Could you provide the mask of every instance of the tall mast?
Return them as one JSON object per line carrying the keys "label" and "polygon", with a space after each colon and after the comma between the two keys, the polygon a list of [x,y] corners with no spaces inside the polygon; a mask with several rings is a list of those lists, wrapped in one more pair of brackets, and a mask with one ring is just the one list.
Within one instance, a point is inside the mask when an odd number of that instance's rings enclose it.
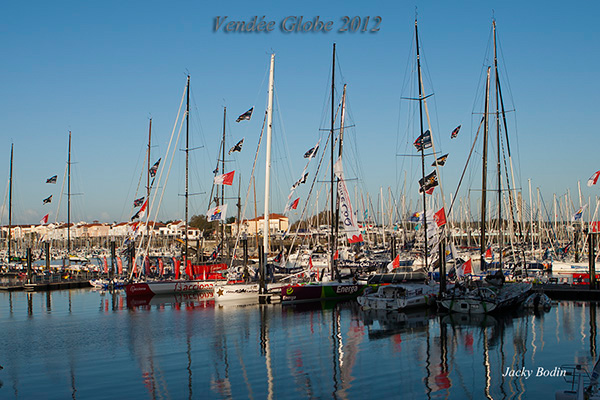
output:
{"label": "tall mast", "polygon": [[[267,111],[267,133],[266,156],[265,183],[264,219],[263,230],[263,250],[264,252],[262,266],[262,283],[264,283],[265,270],[268,256],[269,246],[269,201],[270,179],[271,153],[272,127],[273,96],[274,86],[274,62],[275,56],[274,52],[271,56],[269,78],[268,106]],[[264,287],[260,287],[260,293],[264,293]]]}
{"label": "tall mast", "polygon": [[[344,84],[342,98],[342,104],[341,113],[340,126],[339,145],[338,158],[342,157],[343,143],[344,124],[345,114],[345,106],[346,88],[346,84]],[[339,232],[339,194],[338,194],[336,203],[335,207],[335,233],[334,235],[337,239]],[[337,183],[339,186],[339,178],[337,178]],[[333,158],[332,163],[333,165]]]}
{"label": "tall mast", "polygon": [[[419,95],[420,134],[422,139],[423,133],[423,106],[422,104],[423,100],[420,59],[417,22],[415,18],[416,55],[417,59],[418,87]],[[423,202],[424,230],[424,244],[425,248],[424,252],[425,270],[428,271],[428,251],[427,228],[426,192],[423,186],[422,191]],[[422,175],[424,185],[425,182],[425,177],[424,144],[422,140],[421,147]]]}
{"label": "tall mast", "polygon": [[334,192],[335,194],[334,185],[334,165],[335,161],[334,154],[334,121],[335,105],[334,101],[335,95],[335,54],[336,44],[333,42],[332,68],[331,91],[331,123],[330,127],[331,143],[331,210],[331,242],[330,246],[331,252],[330,256],[331,268],[331,275],[332,279],[335,279],[337,274],[335,263],[335,255],[337,240],[335,226],[338,222],[333,220],[334,216],[335,203]]}
{"label": "tall mast", "polygon": [[[71,178],[70,174],[71,166],[71,131],[69,131],[68,155],[67,170],[68,168],[68,200],[67,223],[67,257],[70,250],[70,221],[71,191],[71,182],[70,178]],[[70,258],[69,263],[70,265]]]}
{"label": "tall mast", "polygon": [[[224,175],[225,171],[225,146],[226,124],[226,107],[224,107],[223,127],[222,148],[221,171]],[[221,240],[224,243],[225,237],[225,221],[222,222],[224,223],[220,223],[221,227]],[[221,185],[221,200],[224,205],[224,189],[225,185]],[[222,251],[224,250],[224,245],[223,246]]]}
{"label": "tall mast", "polygon": [[185,151],[186,155],[185,164],[185,254],[185,261],[187,267],[188,251],[188,201],[189,193],[188,188],[189,180],[188,176],[189,156],[189,108],[190,86],[190,77],[188,74],[187,80],[187,84],[186,95],[187,99],[186,108],[186,146]]}
{"label": "tall mast", "polygon": [[150,118],[149,123],[148,145],[147,158],[147,195],[146,199],[148,200],[150,195],[150,172],[151,164],[150,166],[151,160],[151,136],[152,118]]}
{"label": "tall mast", "polygon": [[9,224],[8,237],[8,264],[11,260],[11,250],[12,228],[12,194],[13,172],[13,148],[14,144],[11,144],[10,168],[9,187],[9,201],[8,220]]}
{"label": "tall mast", "polygon": [[495,72],[496,104],[496,113],[497,153],[497,172],[498,210],[498,225],[499,247],[499,265],[502,269],[502,257],[504,242],[504,237],[502,227],[502,215],[501,170],[501,157],[500,134],[499,101],[499,86],[498,69],[497,58],[496,35],[496,28],[495,21],[493,21],[493,27],[494,59]]}
{"label": "tall mast", "polygon": [[490,67],[488,67],[487,76],[485,96],[484,115],[484,125],[483,148],[482,177],[482,198],[481,202],[480,243],[481,271],[484,271],[485,259],[484,254],[485,256],[486,232],[486,205],[487,175],[487,164],[488,130],[489,93],[490,79]]}

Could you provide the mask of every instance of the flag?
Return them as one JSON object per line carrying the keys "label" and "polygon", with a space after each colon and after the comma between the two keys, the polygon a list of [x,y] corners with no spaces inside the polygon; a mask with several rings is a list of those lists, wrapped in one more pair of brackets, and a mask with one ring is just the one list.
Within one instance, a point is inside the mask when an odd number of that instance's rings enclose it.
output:
{"label": "flag", "polygon": [[432,166],[436,166],[436,165],[440,166],[444,166],[445,163],[448,156],[448,154],[446,154],[436,159],[436,162],[435,160],[433,164],[432,162]]}
{"label": "flag", "polygon": [[51,203],[52,199],[52,195],[50,195],[50,196],[43,200],[43,204]]}
{"label": "flag", "polygon": [[394,269],[399,267],[400,266],[399,261],[399,255],[397,255],[394,260],[387,265],[387,270],[390,272]]}
{"label": "flag", "polygon": [[581,219],[583,212],[587,206],[587,204],[582,207],[574,214],[572,219],[573,221],[577,221]]}
{"label": "flag", "polygon": [[284,210],[284,214],[287,212],[292,210],[293,209],[297,209],[297,207],[299,203],[300,198],[296,198],[291,204],[286,205],[285,209]]}
{"label": "flag", "polygon": [[485,258],[491,259],[489,258],[493,259],[493,255],[491,249],[491,247],[488,247],[485,254]]}
{"label": "flag", "polygon": [[446,224],[447,222],[444,208],[442,207],[439,211],[434,214],[434,219],[438,227],[440,227]]}
{"label": "flag", "polygon": [[462,265],[462,270],[463,274],[472,274],[472,260],[470,259]]}
{"label": "flag", "polygon": [[420,212],[416,212],[412,214],[409,219],[411,223],[412,222],[419,222],[419,221],[421,218],[421,214]]}
{"label": "flag", "polygon": [[229,150],[228,154],[230,155],[234,152],[241,152],[244,140],[244,138],[242,138],[238,143]]}
{"label": "flag", "polygon": [[40,224],[46,224],[48,221],[49,214],[47,214],[41,219]]}
{"label": "flag", "polygon": [[209,222],[218,221],[222,220],[223,222],[226,218],[227,205],[226,204],[212,208],[208,210],[206,214],[208,223]]}
{"label": "flag", "polygon": [[590,187],[596,184],[600,175],[600,171],[597,171],[589,178],[587,182],[587,186]]}
{"label": "flag", "polygon": [[56,184],[57,180],[57,175],[55,175],[51,177],[46,180],[46,183],[55,184]]}
{"label": "flag", "polygon": [[302,157],[307,158],[311,158],[315,156],[318,151],[319,147],[319,145],[316,145],[316,146],[312,148],[305,152],[304,156]]}
{"label": "flag", "polygon": [[150,168],[149,173],[151,177],[155,177],[159,165],[161,160],[161,158],[159,158],[157,162]]}
{"label": "flag", "polygon": [[590,229],[592,233],[596,233],[600,232],[600,221],[592,221],[594,222],[590,222]]}
{"label": "flag", "polygon": [[421,151],[425,149],[430,148],[432,147],[431,134],[429,130],[428,130],[423,134],[421,135],[415,140],[414,145],[416,147],[417,151]]}
{"label": "flag", "polygon": [[147,205],[147,199],[143,204],[142,206],[131,219],[131,221],[132,221],[137,218],[142,218],[145,216]]}
{"label": "flag", "polygon": [[451,134],[451,139],[452,139],[456,138],[460,130],[461,126],[460,124],[459,126],[454,129]]}
{"label": "flag", "polygon": [[243,120],[250,120],[253,111],[253,107],[247,111],[239,116],[236,120],[238,123]]}
{"label": "flag", "polygon": [[214,184],[218,184],[227,185],[231,186],[233,182],[235,171],[231,171],[231,172],[221,175],[216,176],[214,179]]}
{"label": "flag", "polygon": [[307,179],[309,173],[307,172],[303,174],[303,175],[298,181],[294,183],[291,189],[291,190],[295,190],[299,185],[305,183]]}
{"label": "flag", "polygon": [[144,201],[145,197],[143,197],[141,198],[135,199],[134,202],[133,206],[136,207],[138,207],[142,205]]}
{"label": "flag", "polygon": [[423,179],[419,179],[419,193],[422,193],[424,189],[427,194],[431,194],[433,192],[433,188],[437,186],[438,186],[438,182],[437,175],[436,171],[434,171],[428,175]]}
{"label": "flag", "polygon": [[336,251],[333,258],[334,260],[338,260],[339,258],[339,252],[336,248]]}

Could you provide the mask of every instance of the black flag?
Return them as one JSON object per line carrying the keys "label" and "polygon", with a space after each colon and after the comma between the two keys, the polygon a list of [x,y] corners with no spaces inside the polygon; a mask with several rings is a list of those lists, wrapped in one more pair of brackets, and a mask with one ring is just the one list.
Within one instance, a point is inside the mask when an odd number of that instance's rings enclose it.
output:
{"label": "black flag", "polygon": [[43,204],[51,203],[52,197],[52,195],[50,195],[50,196],[43,200]]}
{"label": "black flag", "polygon": [[55,184],[56,184],[57,180],[57,175],[55,175],[51,177],[46,180],[46,183]]}
{"label": "black flag", "polygon": [[428,195],[432,193],[434,187],[438,186],[438,180],[436,171],[433,171],[431,174],[427,175],[424,179],[420,179],[419,182],[419,193],[423,193],[423,189]]}
{"label": "black flag", "polygon": [[436,164],[439,166],[444,166],[445,163],[448,156],[448,154],[446,154],[436,159],[436,162],[435,160],[433,164],[432,162],[432,166],[436,166]]}
{"label": "black flag", "polygon": [[151,177],[155,177],[159,165],[161,160],[161,158],[159,158],[159,160],[150,168],[149,173]]}
{"label": "black flag", "polygon": [[241,115],[236,119],[236,122],[239,122],[243,120],[250,120],[253,111],[253,107]]}
{"label": "black flag", "polygon": [[244,140],[244,138],[242,138],[238,143],[229,150],[228,154],[230,155],[234,152],[241,152]]}

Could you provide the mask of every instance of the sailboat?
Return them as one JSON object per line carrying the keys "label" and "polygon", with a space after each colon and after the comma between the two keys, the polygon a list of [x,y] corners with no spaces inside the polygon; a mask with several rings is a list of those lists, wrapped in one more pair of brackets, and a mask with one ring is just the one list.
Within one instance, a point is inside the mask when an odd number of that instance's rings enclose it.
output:
{"label": "sailboat", "polygon": [[[338,269],[337,248],[337,240],[339,228],[338,220],[340,204],[344,209],[342,219],[350,243],[358,243],[363,241],[350,205],[350,201],[344,180],[342,164],[343,120],[343,111],[342,113],[339,146],[338,161],[334,162],[335,158],[334,153],[335,146],[334,135],[335,107],[335,52],[336,46],[334,42],[333,50],[331,93],[331,121],[330,130],[331,152],[331,174],[330,178],[331,190],[331,209],[332,217],[329,256],[330,274],[329,281],[323,281],[324,270],[320,273],[321,281],[302,284],[287,285],[281,289],[281,298],[284,303],[306,302],[324,300],[351,298],[361,295],[367,285],[354,282],[342,282]],[[336,188],[338,196],[336,202],[335,196]]]}
{"label": "sailboat", "polygon": [[[497,146],[498,150],[497,157],[498,203],[499,263],[499,268],[496,273],[485,278],[487,282],[470,287],[463,285],[458,285],[451,291],[446,292],[438,303],[448,311],[473,314],[488,313],[519,304],[525,299],[532,286],[531,283],[525,282],[504,284],[505,280],[502,265],[503,242],[501,208],[502,199],[501,162],[500,112],[498,106],[500,94],[496,50],[496,27],[493,20],[496,99]],[[486,236],[486,223],[487,219],[486,210],[488,143],[490,96],[490,85],[491,67],[488,66],[485,90],[485,100],[483,116],[482,188],[480,234],[480,249],[481,271],[486,271],[486,260],[487,247]]]}
{"label": "sailboat", "polygon": [[[202,279],[193,279],[194,273],[188,269],[188,279],[179,279],[179,266],[176,262],[175,271],[175,279],[161,280],[150,280],[130,283],[125,286],[126,292],[128,297],[143,296],[148,296],[177,293],[186,293],[193,292],[212,291],[215,285],[215,281]],[[190,92],[190,77],[188,74],[186,88],[186,97],[187,101],[186,106],[186,165],[185,212],[185,219],[184,264],[191,267],[191,262],[187,262],[189,249],[188,244],[188,176],[189,130],[189,108],[190,104],[189,100]],[[204,268],[203,275],[205,276],[207,271]],[[133,269],[131,272],[133,280]],[[150,201],[147,197],[146,202]]]}

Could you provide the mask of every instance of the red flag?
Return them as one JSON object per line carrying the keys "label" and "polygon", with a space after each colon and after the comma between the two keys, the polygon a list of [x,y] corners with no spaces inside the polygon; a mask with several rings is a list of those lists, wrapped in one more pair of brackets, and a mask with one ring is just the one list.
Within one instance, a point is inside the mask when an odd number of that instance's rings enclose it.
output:
{"label": "red flag", "polygon": [[293,209],[297,209],[297,207],[299,203],[300,198],[298,198],[291,204],[290,208]]}
{"label": "red flag", "polygon": [[340,259],[339,258],[339,252],[336,248],[336,251],[334,255],[334,260]]}
{"label": "red flag", "polygon": [[48,221],[49,214],[47,214],[41,219],[40,223],[42,224],[46,224]]}
{"label": "red flag", "polygon": [[313,268],[312,257],[309,257],[309,269],[312,270]]}
{"label": "red flag", "polygon": [[485,254],[485,258],[492,258],[492,254],[491,247],[488,247]]}
{"label": "red flag", "polygon": [[216,176],[214,179],[214,184],[232,185],[234,177],[235,171],[231,171],[231,172],[221,175]]}
{"label": "red flag", "polygon": [[470,258],[468,261],[464,263],[462,267],[463,269],[463,274],[472,274],[472,262]]}
{"label": "red flag", "polygon": [[597,171],[590,177],[587,183],[587,186],[590,187],[596,184],[600,175],[600,171]]}
{"label": "red flag", "polygon": [[434,219],[438,227],[440,227],[446,224],[447,222],[445,215],[445,211],[443,207],[440,210],[434,214]]}

